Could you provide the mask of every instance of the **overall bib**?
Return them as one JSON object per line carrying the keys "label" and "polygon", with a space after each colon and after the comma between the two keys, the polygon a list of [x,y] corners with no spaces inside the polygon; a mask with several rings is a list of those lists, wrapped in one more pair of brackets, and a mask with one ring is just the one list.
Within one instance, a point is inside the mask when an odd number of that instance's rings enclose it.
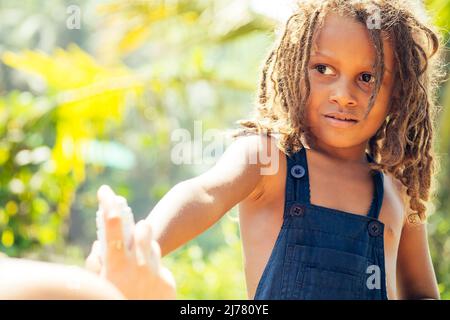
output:
{"label": "overall bib", "polygon": [[[287,163],[287,170],[284,213],[282,226],[257,288],[254,299],[329,299],[342,300],[346,299],[387,300],[384,253],[384,224],[378,219],[383,199],[383,172],[377,171],[373,174],[374,186],[374,193],[368,214],[365,216],[311,204],[308,167],[305,147],[291,156],[286,155]],[[368,161],[373,162],[372,158],[366,153]]]}

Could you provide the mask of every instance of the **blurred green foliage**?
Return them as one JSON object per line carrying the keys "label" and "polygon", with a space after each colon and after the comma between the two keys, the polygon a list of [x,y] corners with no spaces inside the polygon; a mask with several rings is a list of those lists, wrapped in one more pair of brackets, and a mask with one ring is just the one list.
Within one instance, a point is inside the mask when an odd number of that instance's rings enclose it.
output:
{"label": "blurred green foliage", "polygon": [[10,255],[17,255],[28,249],[34,249],[61,241],[60,230],[66,220],[74,190],[74,181],[69,177],[60,178],[53,171],[48,161],[51,155],[51,148],[54,143],[55,135],[55,121],[52,102],[45,97],[35,97],[26,92],[11,91],[8,95],[3,97],[0,101],[0,129],[1,133],[0,146],[0,180],[1,190],[0,197],[1,205],[0,210],[1,250]]}
{"label": "blurred green foliage", "polygon": [[[439,101],[442,106],[442,112],[439,117],[436,145],[436,151],[441,167],[438,178],[438,185],[436,197],[431,204],[430,209],[431,215],[429,218],[428,230],[430,249],[442,299],[450,300],[450,196],[450,161],[449,163],[450,146],[449,142],[450,136],[450,81],[446,80],[441,86],[439,92]],[[425,4],[432,14],[435,23],[442,33],[444,42],[443,53],[446,65],[447,73],[446,79],[449,79],[448,66],[450,59],[449,48],[450,50],[450,1],[446,0],[424,0]]]}
{"label": "blurred green foliage", "polygon": [[[0,139],[0,251],[16,257],[29,257],[81,265],[95,236],[96,189],[105,182],[128,199],[137,219],[145,217],[158,200],[176,183],[205,171],[209,166],[174,165],[171,160],[171,132],[179,127],[193,132],[194,120],[203,120],[203,129],[229,129],[237,119],[245,117],[251,111],[261,63],[272,41],[275,22],[254,12],[245,0],[188,0],[168,1],[146,0],[86,0],[80,1],[56,0],[48,2],[2,0],[0,4]],[[236,218],[238,208],[233,208],[221,221],[203,234],[163,259],[176,276],[179,299],[246,299],[239,228]],[[450,299],[450,190],[447,141],[450,136],[449,83],[441,89],[441,102],[445,105],[439,138],[443,162],[435,214],[430,217],[430,245],[442,296]],[[445,30],[449,30],[449,1],[427,1],[427,6],[437,12],[436,23]],[[68,7],[78,5],[82,12],[80,29],[67,29]]]}

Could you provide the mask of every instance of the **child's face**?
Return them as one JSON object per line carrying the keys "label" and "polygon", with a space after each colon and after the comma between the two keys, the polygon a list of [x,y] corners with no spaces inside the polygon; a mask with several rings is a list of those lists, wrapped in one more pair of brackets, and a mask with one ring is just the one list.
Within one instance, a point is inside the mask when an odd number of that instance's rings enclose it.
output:
{"label": "child's face", "polygon": [[[316,33],[312,49],[309,66],[309,70],[311,89],[310,97],[307,104],[307,118],[317,145],[326,146],[334,148],[346,148],[358,146],[364,150],[367,142],[377,131],[385,120],[389,110],[389,102],[393,85],[394,58],[391,46],[387,40],[383,39],[385,72],[383,81],[375,103],[367,118],[363,119],[368,107],[369,100],[375,85],[374,71],[372,67],[376,57],[376,52],[371,41],[366,26],[349,17],[342,17],[335,14],[328,14],[322,29]],[[338,121],[325,116],[331,113],[339,113],[353,117],[358,121]]]}

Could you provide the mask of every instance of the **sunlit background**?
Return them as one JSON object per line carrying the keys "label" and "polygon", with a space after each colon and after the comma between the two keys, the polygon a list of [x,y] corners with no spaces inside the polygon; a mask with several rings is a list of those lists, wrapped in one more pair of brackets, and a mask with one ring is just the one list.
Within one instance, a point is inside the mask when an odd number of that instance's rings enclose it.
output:
{"label": "sunlit background", "polygon": [[[82,0],[76,1],[0,0],[0,251],[10,256],[81,265],[95,238],[96,191],[101,184],[110,184],[117,193],[126,197],[138,220],[146,216],[161,197],[175,184],[206,170],[210,165],[175,165],[171,159],[171,132],[182,127],[194,135],[194,122],[201,119],[203,130],[236,128],[235,121],[246,116],[251,112],[259,78],[261,64],[273,41],[276,26],[285,21],[293,7],[292,1],[232,0]],[[176,277],[180,299],[246,299],[237,211],[234,207],[220,222],[203,234],[164,259]],[[445,106],[441,115],[436,148],[442,159],[439,194],[433,202],[429,226],[430,245],[442,298],[450,299],[450,185],[447,161],[450,133],[450,86],[447,81],[440,90],[440,103]],[[425,1],[448,41],[450,23],[450,0]]]}

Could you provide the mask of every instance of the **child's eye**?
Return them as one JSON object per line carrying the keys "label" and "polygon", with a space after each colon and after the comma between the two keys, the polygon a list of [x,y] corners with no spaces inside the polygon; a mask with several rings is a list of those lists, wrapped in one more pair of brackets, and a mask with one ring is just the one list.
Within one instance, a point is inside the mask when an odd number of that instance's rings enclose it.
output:
{"label": "child's eye", "polygon": [[[314,69],[316,69],[319,73],[327,75],[333,75],[333,72],[331,68],[327,66],[322,64],[319,64],[315,66]],[[326,73],[327,71],[328,69],[328,73]]]}
{"label": "child's eye", "polygon": [[372,75],[368,73],[364,73],[360,75],[362,76],[360,77],[362,81],[369,84],[373,84],[375,81],[375,77]]}

